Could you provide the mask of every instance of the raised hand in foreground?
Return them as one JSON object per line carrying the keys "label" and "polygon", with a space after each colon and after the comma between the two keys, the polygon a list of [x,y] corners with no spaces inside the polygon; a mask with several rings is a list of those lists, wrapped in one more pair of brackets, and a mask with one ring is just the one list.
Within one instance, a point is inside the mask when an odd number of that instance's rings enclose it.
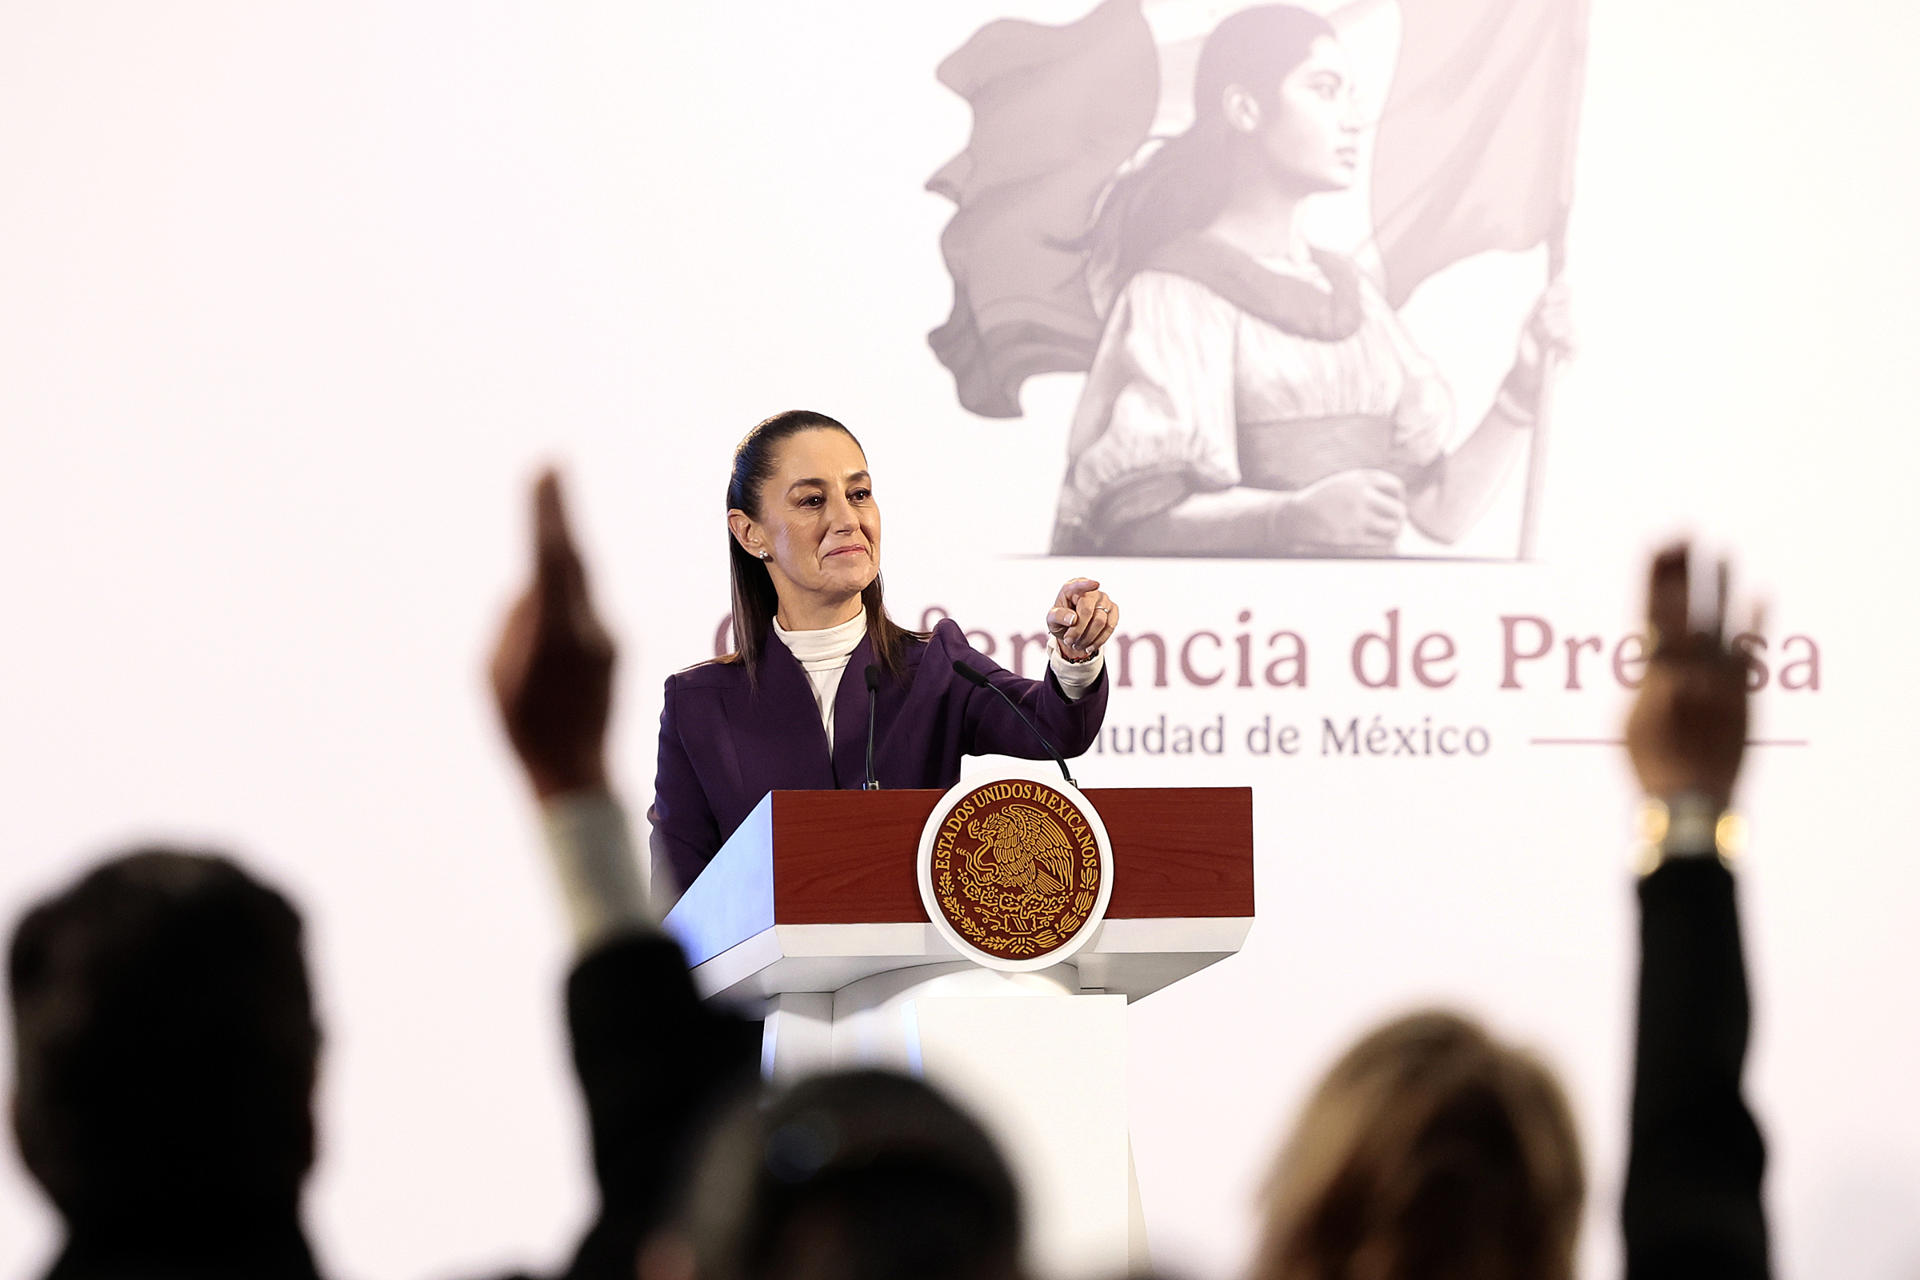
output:
{"label": "raised hand in foreground", "polygon": [[614,643],[592,608],[584,567],[569,530],[557,474],[549,469],[538,478],[533,491],[534,579],[510,609],[489,666],[492,689],[509,740],[538,798],[544,801],[575,792],[604,790],[607,786],[605,751],[615,656]]}
{"label": "raised hand in foreground", "polygon": [[1627,726],[1628,755],[1649,799],[1642,834],[1639,976],[1630,1147],[1622,1205],[1627,1280],[1660,1280],[1712,1276],[1719,1280],[1765,1280],[1771,1273],[1762,1191],[1765,1145],[1740,1089],[1751,1016],[1730,857],[1739,847],[1738,823],[1726,816],[1746,745],[1748,660],[1725,636],[1726,568],[1720,567],[1713,606],[1690,615],[1686,548],[1679,545],[1659,553],[1652,564],[1649,607],[1654,652]]}
{"label": "raised hand in foreground", "polygon": [[1647,671],[1627,723],[1626,738],[1630,761],[1646,794],[1671,804],[1682,797],[1696,797],[1719,811],[1728,808],[1744,752],[1748,726],[1747,689],[1751,662],[1746,653],[1728,641],[1725,624],[1728,571],[1723,561],[1710,607],[1700,619],[1691,618],[1688,549],[1682,544],[1663,549],[1654,559],[1650,575],[1648,615],[1652,650]]}

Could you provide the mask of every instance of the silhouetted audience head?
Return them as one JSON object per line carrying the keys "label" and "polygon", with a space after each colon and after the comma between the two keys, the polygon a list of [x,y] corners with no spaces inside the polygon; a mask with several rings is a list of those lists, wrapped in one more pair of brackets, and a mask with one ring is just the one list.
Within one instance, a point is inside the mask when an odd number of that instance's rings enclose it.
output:
{"label": "silhouetted audience head", "polygon": [[1476,1024],[1446,1012],[1420,1012],[1389,1023],[1366,1035],[1333,1066],[1305,1108],[1270,1180],[1266,1195],[1266,1221],[1254,1276],[1262,1280],[1561,1280],[1569,1278],[1585,1186],[1577,1137],[1567,1100],[1551,1072],[1532,1056],[1495,1040]]}
{"label": "silhouetted audience head", "polygon": [[311,1105],[319,1038],[303,956],[301,920],[287,900],[221,856],[147,848],[112,859],[25,914],[13,937],[8,964],[15,1050],[14,1126],[25,1164],[75,1231],[138,1233],[156,1242],[201,1235],[223,1223],[278,1219],[293,1211],[315,1150]]}
{"label": "silhouetted audience head", "polygon": [[917,1080],[881,1071],[857,1071],[812,1077],[764,1101],[743,1104],[714,1132],[697,1167],[673,1246],[646,1250],[643,1280],[668,1280],[671,1275],[713,1280],[1000,1280],[1019,1275],[1021,1221],[1018,1192],[1007,1163],[979,1125],[934,1089]]}

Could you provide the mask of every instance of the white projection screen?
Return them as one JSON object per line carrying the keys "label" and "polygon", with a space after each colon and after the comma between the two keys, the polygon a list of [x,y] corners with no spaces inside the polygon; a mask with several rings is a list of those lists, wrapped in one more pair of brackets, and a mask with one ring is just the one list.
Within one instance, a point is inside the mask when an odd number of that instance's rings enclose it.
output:
{"label": "white projection screen", "polygon": [[[1129,1010],[1133,1148],[1155,1264],[1179,1275],[1231,1278],[1246,1264],[1266,1165],[1315,1075],[1365,1026],[1417,1003],[1463,1007],[1548,1057],[1575,1098],[1592,1186],[1582,1271],[1616,1272],[1634,981],[1633,789],[1619,748],[1647,553],[1678,533],[1736,555],[1736,611],[1764,599],[1764,683],[1742,796],[1754,840],[1740,883],[1756,1012],[1748,1091],[1769,1139],[1768,1203],[1781,1275],[1920,1276],[1919,861],[1909,834],[1916,686],[1914,350],[1920,348],[1915,10],[1875,2],[1380,0],[1325,5],[1345,76],[1343,178],[1301,203],[1294,229],[1358,309],[1313,321],[1373,327],[1383,353],[1341,370],[1248,343],[1248,315],[1193,268],[1181,309],[1135,292],[1096,225],[1114,190],[1195,129],[1194,69],[1227,0],[824,0],[810,4],[17,2],[0,8],[0,905],[8,920],[100,855],[147,837],[231,847],[303,905],[325,1022],[320,1153],[307,1211],[326,1271],[422,1278],[560,1262],[589,1213],[591,1188],[559,1010],[570,940],[481,677],[493,627],[528,567],[527,483],[545,461],[562,466],[597,590],[622,643],[613,764],[637,814],[649,796],[663,677],[711,655],[727,602],[722,491],[732,446],[755,420],[792,406],[832,413],[860,435],[877,478],[890,608],[909,627],[950,613],[999,661],[1037,674],[1044,609],[1068,576],[1096,576],[1126,610],[1106,735],[1077,771],[1084,786],[1247,785],[1255,789],[1258,919],[1243,953]],[[1114,511],[1172,501],[1112,475],[1289,488],[1360,464],[1397,474],[1409,495],[1502,404],[1535,424],[1467,506],[1364,546],[1347,536],[1226,550],[1117,541]],[[0,1272],[29,1275],[52,1255],[58,1225],[10,1147],[0,1166]],[[1263,423],[1353,418],[1375,425],[1372,462],[1263,458],[1249,436]],[[1578,343],[1547,389],[1502,381],[1553,272]],[[1102,358],[1127,340],[1161,362],[1153,378]]]}

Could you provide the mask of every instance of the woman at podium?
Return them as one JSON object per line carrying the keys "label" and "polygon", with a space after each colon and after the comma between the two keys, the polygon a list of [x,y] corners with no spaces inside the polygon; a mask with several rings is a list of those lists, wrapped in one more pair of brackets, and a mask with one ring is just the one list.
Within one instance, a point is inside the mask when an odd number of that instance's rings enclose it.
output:
{"label": "woman at podium", "polygon": [[[1118,625],[1118,607],[1093,579],[1076,578],[1063,585],[1048,612],[1048,672],[1041,682],[1015,677],[972,648],[957,624],[944,619],[929,633],[910,632],[890,619],[881,600],[881,517],[864,451],[844,425],[822,414],[791,410],[758,423],[737,448],[727,491],[734,653],[668,677],[665,690],[652,821],[655,884],[685,889],[761,799],[771,790],[858,788],[872,781],[885,788],[946,788],[958,780],[963,755],[996,753],[1044,760],[1048,751],[1007,702],[1009,698],[1068,757],[1086,751],[1102,723],[1108,691],[1100,650]],[[963,677],[956,662],[985,678],[985,684]],[[873,777],[868,777],[870,712]]]}

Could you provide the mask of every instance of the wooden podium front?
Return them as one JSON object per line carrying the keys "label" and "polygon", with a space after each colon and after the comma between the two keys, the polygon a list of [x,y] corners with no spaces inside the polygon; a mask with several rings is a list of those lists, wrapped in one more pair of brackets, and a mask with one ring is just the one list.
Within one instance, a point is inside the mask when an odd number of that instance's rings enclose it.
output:
{"label": "wooden podium front", "polygon": [[[682,943],[701,995],[744,1004],[790,992],[831,992],[879,973],[958,959],[929,922],[917,889],[914,859],[923,826],[942,793],[934,790],[866,791],[769,792],[668,915],[667,927]],[[1254,918],[1251,791],[1247,788],[1092,789],[1085,792],[1106,825],[1114,855],[1114,884],[1106,916],[1095,937],[1074,957],[1082,986],[1139,998],[1238,951]]]}
{"label": "wooden podium front", "polygon": [[956,952],[929,921],[919,893],[916,861],[923,829],[944,793],[935,790],[774,792],[765,797],[670,912],[665,924],[684,946],[700,994],[766,1016],[763,1064],[770,1077],[789,1078],[819,1070],[872,1064],[922,1074],[967,1104],[998,1138],[1021,1181],[1028,1209],[1029,1271],[1048,1280],[1112,1277],[1150,1266],[1128,1140],[1125,1005],[1237,952],[1254,918],[1252,799],[1249,788],[1094,789],[1084,793],[1107,830],[1114,862],[1110,903],[1092,935],[1066,962],[1017,974],[984,967]]}

